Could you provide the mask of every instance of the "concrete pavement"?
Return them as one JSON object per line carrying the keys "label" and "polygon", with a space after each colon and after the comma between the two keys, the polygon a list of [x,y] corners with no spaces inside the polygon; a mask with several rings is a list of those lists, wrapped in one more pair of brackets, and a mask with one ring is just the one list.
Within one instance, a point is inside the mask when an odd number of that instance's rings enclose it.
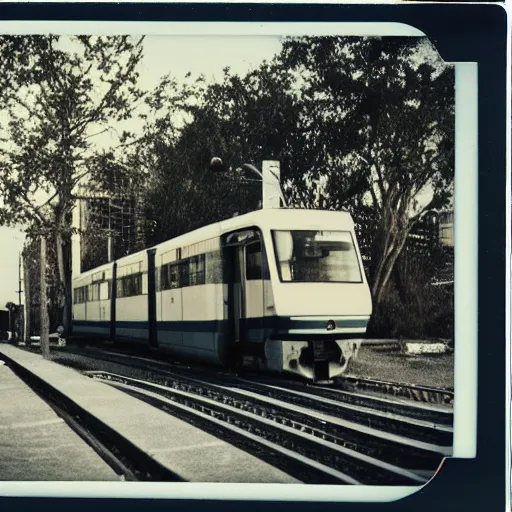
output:
{"label": "concrete pavement", "polygon": [[88,481],[115,481],[120,479],[115,472],[106,464],[92,448],[88,445],[32,390],[4,364],[0,361],[0,481],[67,481],[71,480]]}
{"label": "concrete pavement", "polygon": [[[0,345],[0,358],[13,361],[44,381],[90,414],[97,420],[119,434],[127,441],[184,480],[192,482],[269,483],[302,483],[292,477],[267,463],[217,437],[207,433],[194,426],[106,384],[91,379],[72,369],[44,359],[40,355],[28,352],[8,345]],[[15,406],[20,388],[12,389],[11,407]],[[0,445],[0,460],[4,449]]]}

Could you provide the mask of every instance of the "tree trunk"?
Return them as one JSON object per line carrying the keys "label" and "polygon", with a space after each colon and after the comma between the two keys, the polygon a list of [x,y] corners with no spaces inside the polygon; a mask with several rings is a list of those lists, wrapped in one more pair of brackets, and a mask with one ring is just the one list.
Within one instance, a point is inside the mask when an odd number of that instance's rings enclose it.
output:
{"label": "tree trunk", "polygon": [[59,291],[59,301],[60,317],[64,331],[62,336],[67,337],[70,333],[70,297],[71,293],[70,288],[70,280],[68,275],[70,268],[67,251],[65,256],[64,253],[64,242],[62,232],[64,226],[65,220],[62,218],[57,220],[57,230],[55,238],[56,242],[56,250],[58,267]]}
{"label": "tree trunk", "polygon": [[378,259],[375,272],[373,277],[372,292],[373,301],[376,306],[380,305],[383,300],[388,282],[398,257],[401,253],[406,241],[409,229],[403,226],[399,226],[398,220],[395,212],[388,211],[383,213],[383,220],[381,230],[381,236],[377,238],[376,243],[380,245],[376,252]]}
{"label": "tree trunk", "polygon": [[41,351],[44,358],[49,358],[50,354],[49,339],[49,320],[47,300],[47,290],[46,269],[47,265],[46,260],[46,238],[42,234],[41,238],[40,271],[40,341]]}
{"label": "tree trunk", "polygon": [[384,296],[389,279],[397,259],[401,252],[408,234],[403,234],[400,236],[396,236],[394,242],[394,246],[388,257],[384,260],[382,268],[383,272],[382,272],[380,281],[377,285],[375,295],[376,303],[379,304],[383,301]]}
{"label": "tree trunk", "polygon": [[58,274],[58,294],[59,314],[60,320],[66,332],[65,295],[65,275],[64,266],[63,243],[61,229],[61,221],[57,221],[57,231],[55,237]]}
{"label": "tree trunk", "polygon": [[23,258],[24,291],[25,307],[25,312],[24,333],[23,337],[26,345],[30,345],[30,335],[31,317],[30,282],[30,278],[29,267],[25,258]]}
{"label": "tree trunk", "polygon": [[72,335],[72,306],[73,302],[72,297],[72,281],[71,240],[69,237],[67,244],[65,245],[64,258],[64,268],[66,284],[65,287],[65,293],[64,316],[65,320],[63,324],[64,330],[63,335],[64,337]]}
{"label": "tree trunk", "polygon": [[410,277],[408,272],[409,264],[409,255],[407,251],[403,251],[402,257],[398,260],[394,267],[392,274],[394,277],[394,281],[400,300],[402,304],[406,304],[409,297],[408,292],[406,281],[408,281]]}

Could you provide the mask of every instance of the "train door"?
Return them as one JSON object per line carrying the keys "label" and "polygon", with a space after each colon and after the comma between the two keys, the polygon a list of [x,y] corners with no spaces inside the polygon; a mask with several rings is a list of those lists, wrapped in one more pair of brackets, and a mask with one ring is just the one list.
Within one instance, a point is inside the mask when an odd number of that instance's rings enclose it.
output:
{"label": "train door", "polygon": [[182,262],[178,259],[166,264],[162,264],[160,290],[160,303],[156,306],[161,308],[160,311],[161,324],[163,332],[157,339],[164,345],[177,346],[183,345],[183,314],[182,271],[181,273]]}
{"label": "train door", "polygon": [[[254,354],[263,347],[262,342],[264,337],[263,328],[264,306],[264,287],[262,269],[262,244],[259,239],[248,244],[244,247],[245,255],[244,282],[245,318],[244,322],[246,330],[246,337],[248,344],[248,352]],[[255,347],[254,343],[258,343]]]}
{"label": "train door", "polygon": [[262,246],[258,232],[251,230],[233,234],[229,237],[228,242],[231,252],[231,273],[232,279],[230,284],[229,301],[232,323],[232,336],[235,352],[239,355],[256,355],[263,350],[262,338],[263,334],[264,298],[263,294],[262,255]]}
{"label": "train door", "polygon": [[181,261],[181,250],[179,250],[179,260],[173,263],[169,267],[169,283],[171,288],[167,296],[167,302],[164,301],[163,308],[167,308],[167,315],[166,319],[170,320],[171,326],[169,340],[171,344],[180,346],[184,344],[185,339],[184,326],[184,298],[183,289],[184,283],[182,282],[184,271],[183,267],[189,263]]}
{"label": "train door", "polygon": [[[170,348],[182,345],[182,298],[180,278],[180,268],[179,261],[175,258],[173,253],[172,258],[166,253],[159,256],[158,261],[155,261],[155,278],[156,300],[151,305],[151,309],[155,308],[155,325],[153,328],[153,344],[157,346],[161,345]],[[148,301],[148,312],[149,314],[150,305]]]}
{"label": "train door", "polygon": [[241,246],[234,247],[235,258],[234,256],[233,289],[234,339],[234,343],[238,344],[244,341],[244,320],[246,316],[245,285],[245,247]]}

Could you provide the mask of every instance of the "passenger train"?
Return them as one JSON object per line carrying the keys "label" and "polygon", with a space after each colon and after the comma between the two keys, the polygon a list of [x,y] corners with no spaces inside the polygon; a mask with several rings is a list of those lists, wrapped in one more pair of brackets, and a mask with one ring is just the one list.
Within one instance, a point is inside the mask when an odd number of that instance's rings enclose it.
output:
{"label": "passenger train", "polygon": [[233,367],[248,366],[262,370],[299,375],[309,380],[320,381],[331,379],[345,372],[354,345],[364,336],[372,309],[371,298],[350,214],[345,212],[287,209],[262,209],[204,227],[73,277],[73,334],[83,335],[148,345],[178,357]]}

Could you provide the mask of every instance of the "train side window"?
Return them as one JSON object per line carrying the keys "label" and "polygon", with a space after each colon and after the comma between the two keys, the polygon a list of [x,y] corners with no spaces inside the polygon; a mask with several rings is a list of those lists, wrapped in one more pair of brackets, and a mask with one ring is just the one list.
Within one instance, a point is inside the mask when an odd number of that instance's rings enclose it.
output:
{"label": "train side window", "polygon": [[131,284],[132,280],[131,276],[126,276],[123,280],[123,293],[124,297],[129,297],[134,294],[132,292],[132,288]]}
{"label": "train side window", "polygon": [[134,296],[141,295],[142,293],[142,273],[138,273],[129,277],[128,284],[129,294],[130,296]]}
{"label": "train side window", "polygon": [[196,257],[193,257],[189,259],[189,286],[193,286],[197,284],[196,282],[197,266],[197,262]]}
{"label": "train side window", "polygon": [[262,268],[262,258],[261,243],[257,242],[246,246],[246,276],[247,280],[261,280],[263,275]]}
{"label": "train side window", "polygon": [[181,284],[180,281],[180,277],[179,264],[172,264],[174,265],[169,265],[169,271],[170,287],[171,289],[175,289],[180,288]]}
{"label": "train side window", "polygon": [[88,300],[88,294],[89,286],[85,285],[76,289],[76,298],[77,304],[81,304],[87,302]]}
{"label": "train side window", "polygon": [[180,287],[180,282],[179,263],[175,263],[171,264],[168,264],[161,267],[161,290],[175,289]]}
{"label": "train side window", "polygon": [[206,282],[206,258],[205,254],[202,254],[198,256],[198,267],[197,280],[197,284],[204,285]]}
{"label": "train side window", "polygon": [[188,259],[186,260],[182,260],[180,263],[181,276],[180,274],[181,281],[181,287],[186,287],[190,286],[190,269],[189,267],[190,263]]}
{"label": "train side window", "polygon": [[126,276],[122,278],[122,297],[127,297],[134,296],[139,294],[137,283],[137,275],[129,275],[131,276]]}
{"label": "train side window", "polygon": [[190,259],[189,270],[189,286],[201,285],[205,284],[205,254],[195,256]]}
{"label": "train side window", "polygon": [[90,301],[98,301],[100,297],[99,298],[100,284],[97,283],[89,285],[89,295]]}
{"label": "train side window", "polygon": [[160,288],[161,290],[165,290],[169,289],[169,285],[168,270],[169,265],[163,265],[160,269]]}
{"label": "train side window", "polygon": [[125,276],[122,281],[123,283],[123,297],[129,297],[130,295],[130,278],[127,276]]}

